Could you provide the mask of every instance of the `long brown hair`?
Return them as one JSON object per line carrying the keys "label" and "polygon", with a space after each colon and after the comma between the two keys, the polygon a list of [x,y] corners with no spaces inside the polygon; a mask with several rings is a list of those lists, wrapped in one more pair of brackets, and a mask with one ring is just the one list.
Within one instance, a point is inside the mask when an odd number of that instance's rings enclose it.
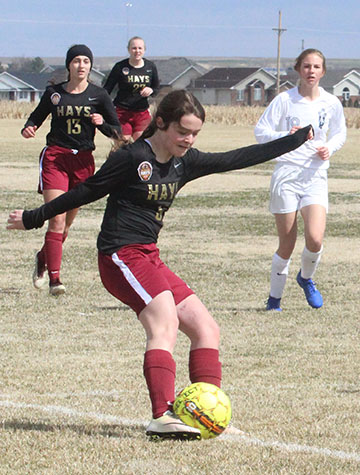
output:
{"label": "long brown hair", "polygon": [[189,114],[193,114],[203,122],[205,121],[205,111],[202,105],[194,95],[185,90],[174,90],[166,95],[159,104],[150,124],[149,125],[142,135],[142,138],[149,138],[155,133],[158,128],[157,123],[157,118],[160,116],[164,124],[161,130],[167,130],[171,122],[175,122],[179,123],[183,116]]}

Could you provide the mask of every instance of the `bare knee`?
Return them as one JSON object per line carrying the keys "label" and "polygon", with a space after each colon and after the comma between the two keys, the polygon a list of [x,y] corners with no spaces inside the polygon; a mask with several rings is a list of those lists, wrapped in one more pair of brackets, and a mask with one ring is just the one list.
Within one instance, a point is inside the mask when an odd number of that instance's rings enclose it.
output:
{"label": "bare knee", "polygon": [[164,291],[153,299],[139,314],[139,320],[145,329],[147,342],[147,350],[155,348],[167,350],[171,352],[175,346],[179,322],[171,291]]}
{"label": "bare knee", "polygon": [[207,325],[207,326],[204,333],[208,334],[209,337],[215,341],[217,341],[219,344],[220,336],[220,330],[219,326],[214,319],[212,319],[211,324]]}
{"label": "bare knee", "polygon": [[306,231],[305,234],[305,244],[307,249],[311,252],[318,252],[321,250],[323,241],[323,232],[311,232],[311,233]]}
{"label": "bare knee", "polygon": [[48,232],[49,231],[57,233],[63,233],[65,228],[65,216],[63,215],[58,215],[49,220],[48,228]]}
{"label": "bare knee", "polygon": [[279,242],[279,244],[278,248],[276,252],[282,259],[289,259],[291,256],[294,250],[295,246],[295,242],[292,240],[284,240]]}
{"label": "bare knee", "polygon": [[170,346],[174,347],[176,342],[178,327],[178,320],[170,319],[164,319],[162,325],[154,328],[149,332],[147,332],[147,337],[151,339],[155,339],[161,341],[168,342]]}
{"label": "bare knee", "polygon": [[216,348],[219,346],[220,334],[220,330],[218,325],[206,308],[194,294],[188,298],[184,303],[178,306],[178,312],[180,323],[179,329],[188,336],[191,342],[191,347],[205,347]]}
{"label": "bare knee", "polygon": [[322,248],[322,238],[318,237],[318,238],[311,237],[306,239],[306,248],[311,252],[319,252]]}

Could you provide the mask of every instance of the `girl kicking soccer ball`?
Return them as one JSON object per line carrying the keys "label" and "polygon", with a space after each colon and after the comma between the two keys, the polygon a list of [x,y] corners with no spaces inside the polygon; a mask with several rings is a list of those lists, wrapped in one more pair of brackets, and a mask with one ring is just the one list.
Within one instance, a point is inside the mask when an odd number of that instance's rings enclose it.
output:
{"label": "girl kicking soccer ball", "polygon": [[143,368],[152,406],[153,418],[146,431],[150,437],[190,439],[200,438],[200,431],[181,422],[172,412],[172,404],[175,398],[175,362],[172,355],[179,329],[189,338],[189,378],[191,383],[206,382],[220,387],[222,374],[219,356],[219,327],[205,306],[186,283],[169,269],[161,259],[156,243],[163,224],[163,220],[177,193],[186,183],[206,175],[244,168],[264,162],[297,148],[312,136],[312,127],[308,126],[278,140],[262,145],[254,145],[222,153],[205,153],[192,148],[205,120],[204,109],[195,97],[186,91],[178,90],[170,93],[162,100],[150,125],[140,139],[111,153],[108,159],[97,173],[58,198],[32,211],[15,210],[9,214],[8,229],[29,229],[41,227],[47,219],[72,208],[84,205],[109,195],[98,241],[98,260],[101,279],[106,289],[114,296],[134,310],[146,333],[146,344]]}

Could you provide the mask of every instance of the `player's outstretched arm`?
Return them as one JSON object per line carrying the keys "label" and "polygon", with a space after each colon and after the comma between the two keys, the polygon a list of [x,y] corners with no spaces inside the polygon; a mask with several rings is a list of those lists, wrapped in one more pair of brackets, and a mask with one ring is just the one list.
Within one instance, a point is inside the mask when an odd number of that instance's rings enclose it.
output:
{"label": "player's outstretched arm", "polygon": [[194,153],[188,152],[186,164],[187,168],[187,182],[200,177],[215,173],[219,173],[246,168],[252,166],[268,161],[293,150],[294,150],[313,137],[313,129],[311,124],[298,130],[293,133],[269,142],[247,146],[225,152],[215,152],[217,153],[195,151]]}
{"label": "player's outstretched arm", "polygon": [[22,218],[23,214],[23,210],[15,210],[11,212],[10,213],[7,221],[8,225],[7,223],[6,229],[10,230],[15,229],[21,230],[25,230],[25,229]]}

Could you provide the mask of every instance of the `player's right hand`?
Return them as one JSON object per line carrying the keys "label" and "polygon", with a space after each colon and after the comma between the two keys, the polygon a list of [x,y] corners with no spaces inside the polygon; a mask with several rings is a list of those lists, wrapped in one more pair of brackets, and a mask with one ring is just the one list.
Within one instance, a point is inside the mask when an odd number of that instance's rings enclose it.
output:
{"label": "player's right hand", "polygon": [[25,138],[33,138],[35,137],[35,133],[37,129],[37,126],[28,126],[22,130],[22,136]]}
{"label": "player's right hand", "polygon": [[[289,135],[294,134],[294,133],[302,128],[301,126],[293,126],[290,131],[289,134]],[[308,134],[307,139],[308,140],[312,140],[314,137],[314,132],[312,126]]]}
{"label": "player's right hand", "polygon": [[23,210],[15,210],[11,212],[10,213],[7,221],[8,225],[7,223],[6,229],[10,230],[12,229],[25,230],[25,229],[22,218],[23,212]]}
{"label": "player's right hand", "polygon": [[289,134],[290,135],[295,133],[296,131],[301,129],[303,127],[299,126],[293,126],[290,131]]}

